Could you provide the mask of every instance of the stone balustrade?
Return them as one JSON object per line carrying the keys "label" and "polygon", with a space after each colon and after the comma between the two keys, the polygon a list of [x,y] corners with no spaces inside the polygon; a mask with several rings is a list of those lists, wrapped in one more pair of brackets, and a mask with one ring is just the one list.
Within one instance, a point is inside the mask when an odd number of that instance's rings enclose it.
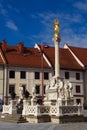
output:
{"label": "stone balustrade", "polygon": [[11,100],[9,105],[5,105],[4,103],[3,108],[2,114],[12,114],[12,102]]}
{"label": "stone balustrade", "polygon": [[48,106],[35,105],[35,106],[30,105],[26,105],[23,110],[22,115],[31,115],[35,116],[42,115],[48,115],[50,111],[50,107]]}
{"label": "stone balustrade", "polygon": [[80,105],[71,105],[65,106],[67,105],[63,106],[59,105],[61,106],[58,105],[47,105],[49,106],[45,105],[46,106],[42,105],[29,105],[28,102],[27,104],[25,100],[24,102],[22,115],[31,115],[35,116],[44,115],[48,115],[52,116],[52,115],[56,116],[69,115],[81,115],[82,113],[82,106]]}

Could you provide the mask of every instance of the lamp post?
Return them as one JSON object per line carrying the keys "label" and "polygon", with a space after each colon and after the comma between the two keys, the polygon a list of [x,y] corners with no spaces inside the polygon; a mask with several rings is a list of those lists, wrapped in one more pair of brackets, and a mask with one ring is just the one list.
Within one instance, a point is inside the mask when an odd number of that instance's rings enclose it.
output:
{"label": "lamp post", "polygon": [[44,66],[43,53],[43,44],[41,47],[41,65],[42,77],[42,103],[43,105],[44,95]]}

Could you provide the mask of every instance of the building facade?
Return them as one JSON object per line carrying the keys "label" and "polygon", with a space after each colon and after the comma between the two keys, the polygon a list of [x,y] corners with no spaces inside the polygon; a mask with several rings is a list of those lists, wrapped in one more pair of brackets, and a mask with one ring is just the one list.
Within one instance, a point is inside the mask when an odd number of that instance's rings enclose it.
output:
{"label": "building facade", "polygon": [[[2,41],[2,42],[0,45],[0,66],[1,64],[0,71],[0,94],[2,99],[9,98],[11,93],[14,92],[16,93],[16,97],[20,97],[19,96],[20,87],[22,87],[24,92],[26,89],[32,97],[32,91],[34,87],[36,90],[36,95],[38,96],[42,96],[42,91],[44,94],[45,97],[45,92],[46,86],[48,83],[51,77],[55,74],[54,69],[55,71],[55,58],[54,53],[55,55],[55,51],[54,47],[49,46],[45,45],[42,46],[36,43],[34,48],[29,48],[25,47],[23,43],[20,43],[16,46],[11,46],[7,45],[6,41]],[[66,80],[70,80],[73,86],[73,94],[76,100],[75,99],[75,103],[80,103],[84,104],[84,92],[85,94],[84,87],[84,83],[85,85],[84,78],[84,66],[82,66],[72,54],[69,48],[60,48],[59,52],[60,56],[60,73],[61,77],[65,78]],[[43,83],[42,85],[42,81],[43,79]],[[43,87],[43,91],[42,89]]]}

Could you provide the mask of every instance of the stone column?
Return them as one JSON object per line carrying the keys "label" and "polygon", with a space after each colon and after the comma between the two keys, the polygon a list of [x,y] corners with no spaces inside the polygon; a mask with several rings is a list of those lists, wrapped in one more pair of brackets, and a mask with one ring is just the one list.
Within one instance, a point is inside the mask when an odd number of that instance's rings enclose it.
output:
{"label": "stone column", "polygon": [[59,46],[61,38],[60,37],[59,24],[58,20],[54,20],[54,35],[53,40],[55,47],[55,75],[56,77],[60,77],[60,69],[59,56]]}
{"label": "stone column", "polygon": [[59,44],[58,40],[55,41],[54,39],[55,51],[55,75],[56,77],[60,77],[60,69],[59,56]]}

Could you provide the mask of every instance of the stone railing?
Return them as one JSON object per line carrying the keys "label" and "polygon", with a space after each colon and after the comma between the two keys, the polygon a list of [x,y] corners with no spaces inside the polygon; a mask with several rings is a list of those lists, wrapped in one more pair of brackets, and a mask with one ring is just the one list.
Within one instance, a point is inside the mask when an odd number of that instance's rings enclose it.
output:
{"label": "stone railing", "polygon": [[48,115],[50,112],[50,106],[45,106],[41,105],[43,106],[38,106],[39,114],[44,115]]}
{"label": "stone railing", "polygon": [[69,115],[81,115],[82,113],[82,106],[80,105],[73,105],[63,106],[59,105],[61,106],[57,105],[47,105],[49,106],[45,105],[46,106],[40,105],[29,105],[25,100],[23,103],[23,108],[22,115],[31,115],[35,116],[42,115],[52,115],[56,116]]}
{"label": "stone railing", "polygon": [[25,100],[23,103],[23,108],[22,115],[32,115],[36,116],[41,115],[45,115],[49,114],[50,110],[50,106],[36,105],[29,105]]}
{"label": "stone railing", "polygon": [[2,114],[12,114],[12,103],[11,100],[9,105],[5,105],[4,103],[3,108]]}
{"label": "stone railing", "polygon": [[82,113],[82,106],[80,105],[76,106],[51,106],[50,111],[50,115],[60,116],[65,115],[81,115]]}
{"label": "stone railing", "polygon": [[37,115],[37,106],[32,106],[28,105],[30,106],[26,105],[27,106],[23,108],[22,115]]}
{"label": "stone railing", "polygon": [[48,106],[34,105],[36,106],[26,105],[25,109],[23,109],[22,115],[32,115],[36,116],[41,115],[48,115],[50,111],[50,107]]}

